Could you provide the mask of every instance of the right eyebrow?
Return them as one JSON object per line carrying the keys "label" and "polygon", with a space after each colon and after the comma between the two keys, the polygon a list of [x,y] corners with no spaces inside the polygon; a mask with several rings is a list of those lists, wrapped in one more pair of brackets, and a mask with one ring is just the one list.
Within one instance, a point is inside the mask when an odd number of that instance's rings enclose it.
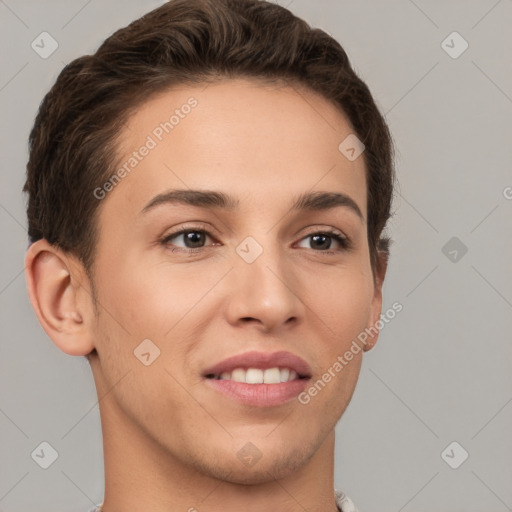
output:
{"label": "right eyebrow", "polygon": [[208,207],[220,209],[236,210],[239,204],[239,201],[224,193],[219,191],[179,189],[173,189],[165,192],[154,197],[143,209],[140,213],[145,213],[154,208],[163,204],[184,204],[199,207]]}

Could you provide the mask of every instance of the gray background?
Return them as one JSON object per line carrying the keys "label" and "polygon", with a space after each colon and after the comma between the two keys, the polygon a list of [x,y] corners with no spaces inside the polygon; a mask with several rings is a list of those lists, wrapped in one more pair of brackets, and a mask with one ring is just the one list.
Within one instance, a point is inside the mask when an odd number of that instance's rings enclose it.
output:
{"label": "gray background", "polygon": [[[337,428],[336,486],[349,494],[362,512],[464,511],[497,512],[512,510],[512,364],[510,334],[512,325],[511,234],[512,204],[512,147],[511,0],[320,1],[284,0],[280,3],[341,41],[357,71],[369,85],[392,130],[398,151],[397,169],[400,182],[389,232],[395,240],[385,288],[384,310],[397,300],[404,308],[383,330],[377,346],[365,356],[362,373],[352,402]],[[161,3],[157,1],[101,0],[0,0],[1,74],[0,226],[2,235],[0,285],[1,342],[0,365],[0,512],[84,511],[102,500],[104,478],[99,414],[92,376],[85,359],[63,355],[44,334],[28,301],[22,263],[27,244],[24,199],[21,193],[27,156],[27,138],[39,103],[65,63],[94,50],[107,35]],[[32,460],[31,453],[44,440],[60,453],[56,462],[45,471]],[[58,50],[44,60],[31,47],[31,42],[45,30],[58,41]],[[470,44],[458,58],[452,58],[440,44],[455,30]],[[440,455],[453,440],[460,444],[444,458],[455,464],[465,449],[470,458],[453,470]],[[444,43],[459,51],[461,42],[451,39]]]}

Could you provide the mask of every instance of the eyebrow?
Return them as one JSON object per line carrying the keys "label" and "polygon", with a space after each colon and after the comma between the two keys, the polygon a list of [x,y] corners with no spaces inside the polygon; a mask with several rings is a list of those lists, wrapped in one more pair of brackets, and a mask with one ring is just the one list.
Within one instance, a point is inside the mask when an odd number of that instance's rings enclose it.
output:
{"label": "eyebrow", "polygon": [[[181,189],[173,189],[160,194],[151,199],[147,205],[142,209],[141,213],[146,213],[160,205],[169,204],[181,204],[205,208],[222,209],[230,211],[236,211],[239,206],[239,200],[220,191]],[[331,209],[337,207],[346,207],[353,211],[362,220],[364,220],[363,214],[355,201],[349,196],[343,193],[318,191],[316,192],[306,192],[299,195],[294,201],[291,208],[293,210],[319,211]]]}

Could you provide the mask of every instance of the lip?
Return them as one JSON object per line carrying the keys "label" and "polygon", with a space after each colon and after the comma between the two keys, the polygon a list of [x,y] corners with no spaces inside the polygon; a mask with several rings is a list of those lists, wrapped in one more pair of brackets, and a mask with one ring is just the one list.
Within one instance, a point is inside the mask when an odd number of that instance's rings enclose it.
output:
{"label": "lip", "polygon": [[270,384],[248,384],[227,380],[204,379],[205,384],[229,398],[241,404],[254,407],[269,407],[282,405],[297,397],[308,386],[309,378],[305,378],[282,383]]}
{"label": "lip", "polygon": [[[312,374],[310,365],[303,359],[287,351],[280,351],[271,353],[267,353],[255,351],[249,351],[223,360],[210,367],[203,372],[203,377],[212,376],[217,376],[224,372],[230,372],[237,368],[257,368],[262,370],[276,367],[294,369],[300,378],[310,378]],[[248,386],[276,386],[278,385],[252,384]],[[280,383],[284,385],[289,383]]]}

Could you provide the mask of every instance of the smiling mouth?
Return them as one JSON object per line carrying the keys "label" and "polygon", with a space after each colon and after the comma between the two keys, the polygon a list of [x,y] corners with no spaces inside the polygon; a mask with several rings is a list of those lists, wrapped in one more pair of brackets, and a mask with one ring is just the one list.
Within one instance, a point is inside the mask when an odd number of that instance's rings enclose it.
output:
{"label": "smiling mouth", "polygon": [[223,372],[217,375],[212,373],[206,375],[206,379],[221,380],[228,380],[241,383],[250,384],[277,384],[289,382],[296,380],[306,379],[310,378],[305,375],[299,375],[295,370],[284,367],[274,367],[272,368],[263,369],[255,368],[236,368],[229,372]]}

